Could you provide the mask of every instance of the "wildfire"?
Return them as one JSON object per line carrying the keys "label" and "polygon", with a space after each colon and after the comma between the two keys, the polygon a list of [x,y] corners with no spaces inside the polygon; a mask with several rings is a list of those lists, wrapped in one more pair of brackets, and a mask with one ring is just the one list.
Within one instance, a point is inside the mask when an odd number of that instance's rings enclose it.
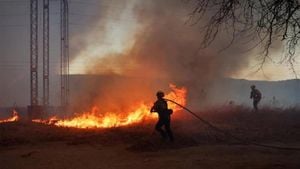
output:
{"label": "wildfire", "polygon": [[18,114],[16,110],[13,110],[12,115],[13,116],[7,119],[1,120],[0,119],[0,123],[13,122],[18,121],[20,119]]}
{"label": "wildfire", "polygon": [[57,123],[55,122],[59,121],[57,117],[52,117],[46,120],[36,119],[30,120],[33,122],[39,123],[50,124],[48,125],[52,124]]}
{"label": "wildfire", "polygon": [[[132,111],[126,112],[111,112],[101,113],[98,106],[94,106],[90,112],[85,112],[75,116],[75,117],[68,119],[59,119],[55,117],[51,118],[48,120],[34,120],[33,122],[48,124],[52,124],[58,126],[66,127],[85,128],[107,128],[123,126],[139,123],[156,118],[156,114],[150,114],[149,110],[151,109],[152,103],[140,103],[133,106]],[[172,100],[180,104],[185,105],[186,103],[186,95],[187,91],[185,87],[178,88],[174,85],[170,83],[171,92],[166,95],[165,98]],[[175,105],[170,103],[168,107],[174,110],[172,111],[177,111],[181,109],[181,108]]]}
{"label": "wildfire", "polygon": [[[181,88],[177,88],[176,85],[172,84],[170,84],[169,87],[171,88],[172,92],[168,93],[165,97],[167,99],[173,100],[174,101],[184,106],[186,105],[186,99],[187,89],[183,87]],[[182,108],[178,106],[173,103],[170,103],[169,106],[170,109],[173,109],[173,111],[178,111],[182,109]]]}

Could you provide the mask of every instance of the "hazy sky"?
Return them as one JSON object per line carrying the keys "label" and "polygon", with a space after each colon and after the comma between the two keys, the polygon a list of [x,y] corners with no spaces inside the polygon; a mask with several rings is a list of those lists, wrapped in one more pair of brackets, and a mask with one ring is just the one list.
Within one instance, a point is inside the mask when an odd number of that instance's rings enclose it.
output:
{"label": "hazy sky", "polygon": [[[160,14],[164,9],[169,12],[164,14],[165,24],[172,24],[177,21],[176,25],[181,25],[178,30],[178,37],[184,37],[187,42],[197,43],[189,37],[195,35],[196,26],[192,27],[184,24],[187,18],[188,10],[177,11],[177,9],[186,8],[184,4],[178,6],[178,2],[170,8],[157,5],[150,0],[69,0],[70,23],[70,52],[71,60],[70,69],[72,74],[82,74],[93,72],[92,68],[97,68],[97,73],[105,73],[110,72],[122,74],[127,69],[132,69],[137,63],[118,61],[118,57],[125,58],[119,55],[141,53],[141,51],[131,50],[137,47],[137,43],[147,43],[142,41],[140,37],[154,36],[155,32],[162,33],[162,31],[151,29],[156,27],[156,20],[161,27],[164,23],[159,20]],[[14,97],[10,95],[10,91],[21,92],[25,95],[29,95],[29,75],[30,23],[29,13],[30,11],[30,0],[0,0],[0,61],[1,95],[6,95],[6,97],[0,99],[0,105],[6,98]],[[291,79],[295,77],[292,72],[286,64],[279,64],[282,55],[282,51],[277,49],[272,51],[272,55],[277,55],[276,59],[267,63],[264,67],[263,71],[256,72],[257,69],[259,49],[244,52],[236,47],[224,53],[212,54],[221,57],[224,55],[234,55],[230,59],[238,58],[238,56],[245,56],[244,63],[239,65],[238,69],[230,69],[237,64],[233,64],[234,60],[226,62],[226,65],[230,71],[224,74],[229,77],[257,80],[280,80]],[[59,0],[50,0],[50,64],[50,68],[52,79],[51,83],[53,96],[58,96],[59,79],[55,76],[59,70]],[[42,12],[40,7],[39,15],[40,27],[41,31]],[[141,60],[142,56],[135,56],[136,60],[145,63]],[[96,62],[101,62],[101,68],[93,65]],[[176,19],[168,21],[170,13]],[[213,67],[218,67],[218,62],[212,61]],[[117,58],[112,60],[118,63],[111,63],[110,56]],[[300,71],[299,67],[299,63],[295,63],[296,70]],[[175,31],[168,25],[164,26],[171,31]],[[215,48],[212,45],[208,51],[212,51]],[[41,40],[40,45],[39,52],[42,53]],[[20,87],[12,89],[17,83]],[[109,64],[103,66],[103,60]],[[163,33],[166,34],[169,32],[164,30]],[[189,46],[197,46],[197,44],[192,44]],[[43,58],[39,58],[40,64]],[[164,2],[156,1],[165,5]],[[223,68],[225,62],[222,60]],[[190,30],[194,31],[191,35]],[[182,47],[181,43],[178,47]],[[157,38],[152,40],[157,41]]]}
{"label": "hazy sky", "polygon": [[[132,38],[139,25],[136,20],[136,17],[133,11],[137,0],[127,0],[128,3],[119,3],[123,1],[109,0],[70,0],[70,38],[76,42],[71,42],[70,50],[71,52],[71,57],[75,58],[71,63],[71,73],[84,73],[90,59],[96,57],[100,58],[110,53],[120,53],[127,49],[134,42]],[[29,0],[0,0],[0,37],[1,61],[0,68],[2,73],[7,72],[7,73],[21,71],[19,72],[28,71],[29,55]],[[249,66],[232,75],[232,77],[249,79],[272,80],[279,80],[293,78],[295,77],[291,72],[286,64],[279,64],[280,59],[276,62],[270,62],[266,64],[263,71],[255,73],[256,67],[257,51],[247,52],[253,56]],[[59,60],[54,58],[58,56],[59,20],[59,4],[58,0],[50,0],[51,20],[51,30],[50,34],[51,44],[51,49],[50,53],[53,72],[57,72],[56,68]],[[79,51],[76,49],[80,42],[84,44],[84,48]],[[281,56],[281,51],[274,53],[274,55]],[[107,22],[102,22],[101,13]],[[295,67],[300,67],[296,62]],[[85,32],[81,36],[80,32]],[[40,21],[42,19],[40,14]],[[98,33],[101,31],[105,33]],[[99,11],[100,9],[105,11]],[[41,10],[38,12],[41,14]],[[73,50],[77,52],[72,52]]]}

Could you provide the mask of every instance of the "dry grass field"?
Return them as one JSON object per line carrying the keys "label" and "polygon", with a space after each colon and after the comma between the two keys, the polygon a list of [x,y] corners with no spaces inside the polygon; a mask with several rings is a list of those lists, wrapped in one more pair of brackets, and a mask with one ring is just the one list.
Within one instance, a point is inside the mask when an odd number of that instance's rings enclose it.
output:
{"label": "dry grass field", "polygon": [[[273,149],[244,144],[225,135],[217,132],[202,124],[187,114],[172,120],[173,126],[176,141],[172,143],[162,140],[153,130],[154,122],[149,122],[126,127],[103,129],[83,129],[65,128],[39,124],[23,121],[0,124],[0,169],[111,169],[118,168],[133,169],[137,168],[150,169],[181,169],[185,168],[192,169],[245,169],[300,169],[300,151],[283,150]],[[256,113],[244,107],[223,107],[208,110],[198,114],[218,127],[239,137],[250,141],[279,146],[285,146],[300,147],[300,111],[296,109],[273,109],[265,108]]]}

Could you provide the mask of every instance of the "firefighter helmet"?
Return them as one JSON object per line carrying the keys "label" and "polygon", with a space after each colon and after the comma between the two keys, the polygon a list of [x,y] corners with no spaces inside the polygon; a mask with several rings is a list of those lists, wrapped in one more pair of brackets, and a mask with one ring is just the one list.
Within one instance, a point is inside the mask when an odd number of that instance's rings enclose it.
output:
{"label": "firefighter helmet", "polygon": [[164,97],[164,92],[160,91],[159,90],[156,94],[157,97],[162,98]]}

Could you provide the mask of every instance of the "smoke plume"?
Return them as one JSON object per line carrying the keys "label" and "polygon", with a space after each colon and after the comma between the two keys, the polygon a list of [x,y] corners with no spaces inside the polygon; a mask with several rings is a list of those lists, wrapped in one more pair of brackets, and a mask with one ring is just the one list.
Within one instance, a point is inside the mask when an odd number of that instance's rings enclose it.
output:
{"label": "smoke plume", "polygon": [[[149,99],[149,97],[138,96],[132,93],[141,93],[147,95],[155,91],[154,86],[159,88],[158,82],[153,86],[154,81],[160,81],[165,85],[169,82],[171,82],[188,87],[190,99],[201,98],[201,94],[207,90],[211,84],[224,77],[227,77],[248,64],[248,57],[241,52],[245,49],[240,45],[234,45],[222,53],[217,51],[227,45],[231,39],[224,31],[222,38],[218,38],[212,46],[206,49],[199,50],[202,35],[198,26],[192,26],[186,23],[189,10],[188,5],[179,0],[150,0],[145,1],[125,1],[128,3],[134,4],[132,9],[136,21],[137,27],[131,37],[127,39],[128,41],[123,43],[124,49],[120,52],[114,52],[103,54],[99,53],[99,57],[95,57],[89,60],[88,65],[85,70],[89,74],[103,74],[118,75],[143,79],[143,84],[137,85],[136,80],[131,81],[113,82],[112,81],[106,82],[109,87],[98,86],[99,96],[91,97],[100,102],[102,102],[117,95],[119,99],[122,94],[125,100],[133,95],[137,98]],[[108,24],[110,18],[98,18]],[[88,88],[93,91],[92,86],[96,84],[89,83]],[[98,33],[105,34],[108,30],[103,30]],[[110,93],[107,99],[105,93]]]}

